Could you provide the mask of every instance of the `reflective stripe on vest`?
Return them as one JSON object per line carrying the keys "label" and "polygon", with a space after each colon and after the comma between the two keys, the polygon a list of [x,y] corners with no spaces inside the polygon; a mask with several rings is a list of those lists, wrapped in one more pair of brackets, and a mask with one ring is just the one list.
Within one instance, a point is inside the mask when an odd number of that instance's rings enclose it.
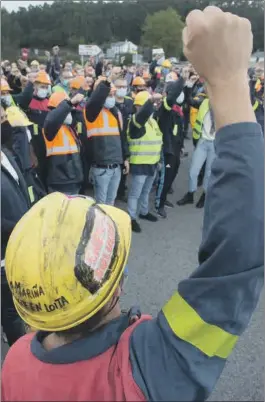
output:
{"label": "reflective stripe on vest", "polygon": [[203,124],[204,119],[209,110],[209,99],[205,99],[202,103],[199,109],[197,117],[193,130],[193,137],[196,141],[197,140],[201,137]]}
{"label": "reflective stripe on vest", "polygon": [[253,110],[256,111],[258,109],[259,105],[259,104],[258,100],[256,100],[253,106]]}
{"label": "reflective stripe on vest", "polygon": [[33,127],[33,129],[34,135],[38,135],[38,124],[34,124]]}
{"label": "reflective stripe on vest", "polygon": [[164,108],[168,111],[171,111],[173,109],[168,105],[167,100],[167,98],[165,97],[163,101]]}
{"label": "reflective stripe on vest", "polygon": [[[120,134],[119,128],[117,120],[113,114],[108,110],[104,108],[99,115],[97,119],[93,122],[92,123],[87,121],[86,116],[85,117],[86,124],[87,130],[87,134],[88,138],[92,137],[93,136],[119,136]],[[118,110],[118,114],[119,122],[122,130],[123,125],[122,116],[120,112]],[[84,110],[84,114],[85,116],[85,112]]]}
{"label": "reflective stripe on vest", "polygon": [[[162,144],[162,134],[156,121],[151,118],[145,125],[146,134],[140,139],[131,139],[128,132],[128,140],[130,155],[130,163],[135,164],[150,164],[150,165],[158,163],[160,159]],[[129,123],[128,130],[129,130],[130,125]]]}
{"label": "reflective stripe on vest", "polygon": [[79,122],[77,124],[77,132],[78,134],[82,134],[82,124],[83,123]]}
{"label": "reflective stripe on vest", "polygon": [[69,128],[67,126],[63,125],[60,129],[55,137],[52,141],[48,141],[46,138],[44,130],[44,137],[46,145],[46,156],[49,157],[49,156],[62,155],[78,153],[79,151],[76,141],[73,134]]}

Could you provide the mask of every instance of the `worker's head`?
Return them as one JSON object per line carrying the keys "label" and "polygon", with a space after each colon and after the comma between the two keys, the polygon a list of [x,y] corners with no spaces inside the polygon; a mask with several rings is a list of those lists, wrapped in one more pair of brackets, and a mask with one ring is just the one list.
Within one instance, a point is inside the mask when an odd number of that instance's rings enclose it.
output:
{"label": "worker's head", "polygon": [[35,73],[39,72],[39,62],[37,60],[33,60],[30,65],[31,68],[31,72],[37,72]]}
{"label": "worker's head", "polygon": [[122,71],[121,67],[117,66],[115,66],[114,68],[113,66],[111,73],[111,77],[113,82],[118,78],[121,76],[122,72]]}
{"label": "worker's head", "polygon": [[39,72],[36,77],[34,85],[35,90],[35,94],[41,99],[44,99],[48,97],[50,92],[50,88],[51,82],[49,75],[44,71],[39,71]]}
{"label": "worker's head", "polygon": [[166,59],[162,64],[162,74],[164,78],[169,74],[172,68],[172,65],[170,61]]}
{"label": "worker's head", "polygon": [[91,63],[86,63],[84,70],[85,77],[90,77],[94,78],[95,76],[95,72],[94,68],[89,64]]}
{"label": "worker's head", "polygon": [[77,64],[74,67],[74,76],[84,76],[84,69],[81,65]]}
{"label": "worker's head", "polygon": [[3,78],[1,78],[1,102],[2,106],[7,107],[11,105],[12,103],[12,97],[10,93],[12,91],[7,81]]}
{"label": "worker's head", "polygon": [[260,63],[257,63],[256,67],[255,65],[255,74],[254,72],[255,79],[264,80],[264,64]]}
{"label": "worker's head", "polygon": [[134,102],[134,106],[137,112],[146,102],[147,102],[150,97],[150,96],[149,92],[145,91],[140,91],[135,97]]}
{"label": "worker's head", "polygon": [[7,279],[12,293],[15,306],[22,319],[32,328],[50,332],[66,338],[77,337],[82,337],[92,330],[99,327],[111,319],[120,315],[119,299],[122,289],[123,275],[129,253],[131,240],[131,226],[129,216],[122,210],[109,206],[96,204],[93,199],[83,196],[67,196],[60,193],[53,193],[42,199],[25,214],[15,228],[10,237],[5,256],[6,265],[5,267]]}
{"label": "worker's head", "polygon": [[128,90],[128,85],[126,80],[122,78],[119,78],[115,80],[114,84],[116,88],[116,99],[124,99],[127,94]]}
{"label": "worker's head", "polygon": [[[68,100],[69,100],[69,96],[67,95],[65,91],[61,91],[63,92],[57,92],[53,93],[49,99],[48,106],[49,109],[52,110],[58,107],[63,101]],[[63,124],[71,126],[73,120],[71,111],[66,117]]]}
{"label": "worker's head", "polygon": [[40,64],[39,69],[40,71],[44,71],[45,73],[46,69],[46,65],[44,64]]}
{"label": "worker's head", "polygon": [[65,62],[64,66],[64,70],[66,70],[72,72],[73,67],[71,62],[69,61],[70,62]]}
{"label": "worker's head", "polygon": [[132,83],[133,91],[136,93],[143,91],[147,90],[146,89],[146,84],[143,78],[141,77],[138,77],[134,78],[134,79]]}
{"label": "worker's head", "polygon": [[63,69],[60,76],[60,81],[63,86],[67,89],[69,88],[70,82],[73,77],[73,75],[71,71],[66,69]]}

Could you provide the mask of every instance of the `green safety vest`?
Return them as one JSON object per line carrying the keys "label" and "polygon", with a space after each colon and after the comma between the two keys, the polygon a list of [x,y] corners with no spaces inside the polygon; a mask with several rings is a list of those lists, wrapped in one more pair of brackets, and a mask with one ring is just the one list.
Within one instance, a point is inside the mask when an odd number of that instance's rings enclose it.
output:
{"label": "green safety vest", "polygon": [[206,115],[209,112],[210,108],[209,103],[209,99],[205,99],[202,103],[199,109],[195,123],[193,130],[193,139],[197,140],[200,139],[202,132],[203,122]]}
{"label": "green safety vest", "polygon": [[[159,162],[161,154],[162,144],[162,134],[156,121],[152,118],[150,118],[145,125],[146,132],[143,137],[136,139],[131,139],[129,134],[130,127],[130,123],[128,126],[128,140],[130,156],[130,164],[148,164],[153,165]],[[140,129],[142,126],[137,123],[134,115],[133,114],[132,119],[133,124]]]}

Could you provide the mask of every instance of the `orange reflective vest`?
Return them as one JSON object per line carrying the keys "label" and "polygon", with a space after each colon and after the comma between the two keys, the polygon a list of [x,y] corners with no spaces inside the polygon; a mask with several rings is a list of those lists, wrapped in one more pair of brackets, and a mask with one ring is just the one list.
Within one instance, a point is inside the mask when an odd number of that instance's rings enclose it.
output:
{"label": "orange reflective vest", "polygon": [[[84,115],[87,131],[87,138],[93,137],[100,136],[119,136],[120,134],[119,126],[117,120],[113,114],[107,108],[103,108],[95,121],[89,122],[86,118],[86,114],[84,109]],[[121,112],[117,111],[121,130],[123,127],[123,122]]]}
{"label": "orange reflective vest", "polygon": [[43,129],[44,138],[46,146],[46,156],[48,157],[58,155],[65,155],[70,154],[79,153],[79,148],[78,146],[74,135],[70,128],[65,125],[62,125],[60,129],[52,141],[47,140],[44,130]]}

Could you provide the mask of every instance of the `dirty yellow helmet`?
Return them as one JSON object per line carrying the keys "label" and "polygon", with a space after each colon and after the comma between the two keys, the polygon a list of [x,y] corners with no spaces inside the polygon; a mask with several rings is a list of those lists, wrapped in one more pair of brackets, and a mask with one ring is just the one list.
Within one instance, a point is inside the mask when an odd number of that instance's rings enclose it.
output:
{"label": "dirty yellow helmet", "polygon": [[138,93],[135,97],[134,101],[134,105],[139,106],[143,106],[147,101],[150,97],[150,96],[149,92],[145,91],[142,91]]}
{"label": "dirty yellow helmet", "polygon": [[167,59],[163,61],[162,66],[162,67],[167,68],[171,68],[172,66],[171,62]]}
{"label": "dirty yellow helmet", "polygon": [[31,327],[45,331],[63,331],[74,327],[82,323],[97,313],[112,297],[121,279],[129,253],[131,238],[131,228],[129,216],[122,210],[109,206],[96,204],[93,199],[82,196],[70,197],[57,192],[47,196],[37,203],[19,222],[12,233],[8,243],[6,254],[6,274],[13,296],[15,306],[22,319]]}
{"label": "dirty yellow helmet", "polygon": [[28,118],[26,114],[18,107],[14,105],[12,105],[6,109],[7,117],[7,118],[9,122],[12,127],[27,127],[34,124],[28,119]]}

